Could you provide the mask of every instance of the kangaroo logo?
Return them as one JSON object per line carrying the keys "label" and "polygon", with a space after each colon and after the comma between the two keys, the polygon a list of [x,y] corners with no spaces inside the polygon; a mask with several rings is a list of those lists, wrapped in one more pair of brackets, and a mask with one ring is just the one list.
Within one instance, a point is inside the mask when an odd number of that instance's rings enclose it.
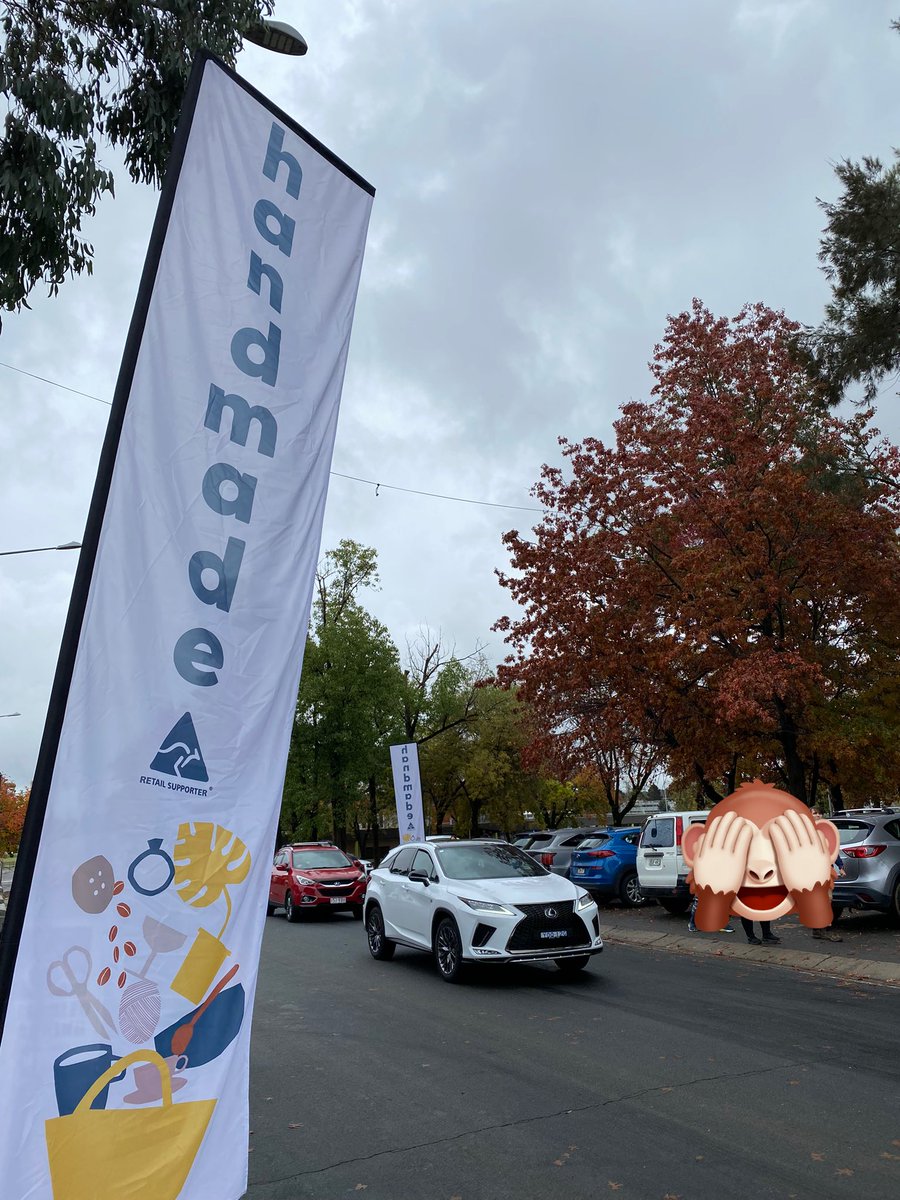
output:
{"label": "kangaroo logo", "polygon": [[162,743],[149,769],[180,778],[201,782],[208,782],[208,775],[190,713],[186,712],[176,723]]}

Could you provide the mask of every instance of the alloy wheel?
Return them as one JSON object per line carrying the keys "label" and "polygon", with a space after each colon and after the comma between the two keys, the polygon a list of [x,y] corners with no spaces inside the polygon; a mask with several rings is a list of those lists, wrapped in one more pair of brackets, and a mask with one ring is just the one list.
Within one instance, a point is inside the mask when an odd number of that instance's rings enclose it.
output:
{"label": "alloy wheel", "polygon": [[369,947],[372,954],[377,956],[381,952],[384,942],[384,929],[383,920],[379,909],[374,908],[370,914],[367,923],[367,934]]}
{"label": "alloy wheel", "polygon": [[460,962],[460,945],[459,936],[453,923],[446,919],[438,929],[435,946],[436,958],[440,972],[447,979],[452,979],[459,970]]}
{"label": "alloy wheel", "polygon": [[643,900],[639,881],[637,875],[630,876],[626,881],[624,889],[626,904],[633,906],[639,906]]}

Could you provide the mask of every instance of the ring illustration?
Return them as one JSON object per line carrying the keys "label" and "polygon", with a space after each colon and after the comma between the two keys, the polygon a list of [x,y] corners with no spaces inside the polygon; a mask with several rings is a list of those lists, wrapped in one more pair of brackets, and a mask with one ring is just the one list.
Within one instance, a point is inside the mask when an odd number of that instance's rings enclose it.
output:
{"label": "ring illustration", "polygon": [[[175,868],[172,858],[162,848],[162,839],[158,838],[148,839],[148,848],[133,861],[128,869],[127,875],[129,882],[136,892],[146,896],[155,896],[166,890],[171,884],[175,874]],[[136,869],[144,860],[158,858],[165,864],[166,872],[164,880],[156,886],[152,887],[145,886],[136,879]],[[147,883],[155,882],[152,875],[147,879]]]}

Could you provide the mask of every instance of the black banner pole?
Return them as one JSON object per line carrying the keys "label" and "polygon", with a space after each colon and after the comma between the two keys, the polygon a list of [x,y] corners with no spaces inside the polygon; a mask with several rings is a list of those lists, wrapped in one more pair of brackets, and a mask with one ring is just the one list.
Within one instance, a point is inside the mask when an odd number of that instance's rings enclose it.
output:
{"label": "black banner pole", "polygon": [[140,346],[205,66],[214,56],[202,51],[194,59],[172,147],[125,346],[91,500],[63,635],[5,920],[0,938],[0,1042],[3,1034],[17,956],[41,837],[58,747],[117,453]]}

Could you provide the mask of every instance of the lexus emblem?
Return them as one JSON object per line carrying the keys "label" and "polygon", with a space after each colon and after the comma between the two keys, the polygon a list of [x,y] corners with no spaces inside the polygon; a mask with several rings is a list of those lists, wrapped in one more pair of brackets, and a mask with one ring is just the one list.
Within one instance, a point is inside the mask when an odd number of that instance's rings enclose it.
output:
{"label": "lexus emblem", "polygon": [[549,907],[544,910],[544,915],[548,918],[552,919],[557,917],[558,914],[556,909],[552,907]]}

